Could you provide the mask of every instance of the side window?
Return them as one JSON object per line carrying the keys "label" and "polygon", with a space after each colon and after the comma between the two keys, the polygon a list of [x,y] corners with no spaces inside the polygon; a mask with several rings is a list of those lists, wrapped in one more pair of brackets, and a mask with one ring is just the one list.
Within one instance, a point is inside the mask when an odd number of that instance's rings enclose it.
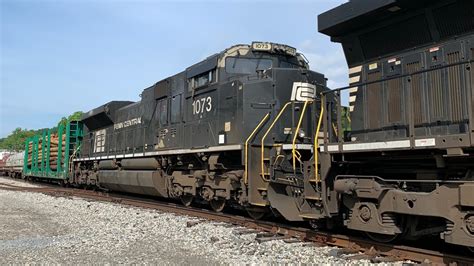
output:
{"label": "side window", "polygon": [[206,85],[213,83],[217,81],[216,68],[212,70],[208,71],[193,77],[188,80],[188,87],[189,91],[200,87]]}
{"label": "side window", "polygon": [[177,123],[181,122],[181,95],[175,95],[177,96],[173,96],[171,100],[171,123]]}
{"label": "side window", "polygon": [[168,114],[167,102],[167,98],[165,98],[157,101],[156,111],[155,116],[159,123],[159,126],[164,126],[168,124],[168,119],[167,112]]}

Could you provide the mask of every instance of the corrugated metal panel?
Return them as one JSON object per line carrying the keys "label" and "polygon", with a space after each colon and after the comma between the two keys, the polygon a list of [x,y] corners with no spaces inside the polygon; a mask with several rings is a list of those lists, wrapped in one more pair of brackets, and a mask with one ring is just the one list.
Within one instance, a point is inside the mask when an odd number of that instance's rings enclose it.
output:
{"label": "corrugated metal panel", "polygon": [[385,27],[374,30],[361,35],[359,39],[366,59],[375,57],[423,44],[432,40],[431,36],[428,30],[428,24],[424,15],[425,14],[421,14],[396,23],[391,24]]}
{"label": "corrugated metal panel", "polygon": [[474,1],[470,0],[465,0],[463,1],[457,1],[451,4],[445,5],[433,10],[433,15],[434,21],[436,25],[441,38],[445,38],[450,36],[462,34],[466,32],[472,31],[474,28],[473,10],[474,6]]}
{"label": "corrugated metal panel", "polygon": [[[431,118],[431,122],[441,121],[445,119],[446,115],[445,107],[445,103],[447,99],[445,99],[443,91],[442,72],[439,68],[438,70],[434,70],[428,73],[428,83],[430,110]],[[435,65],[430,67],[433,68],[438,65]]]}
{"label": "corrugated metal panel", "polygon": [[[366,89],[367,93],[367,102],[366,106],[368,111],[367,113],[368,117],[368,129],[375,129],[380,128],[381,116],[381,104],[383,103],[382,98],[382,83],[378,82],[377,83],[369,84]],[[380,71],[376,71],[367,73],[367,81],[370,82],[380,80],[382,75]]]}
{"label": "corrugated metal panel", "polygon": [[[471,93],[472,94],[473,89],[474,91],[474,72],[472,68],[474,64],[470,63],[471,71],[469,71],[470,73],[470,82],[469,86],[471,86],[467,88]],[[471,60],[474,60],[474,47],[473,47],[470,49],[471,53]],[[471,131],[473,127],[473,124],[472,126],[473,121],[470,121],[471,125]],[[474,111],[471,107],[471,115],[473,111],[474,113]],[[471,143],[474,142],[474,139],[471,139]],[[471,102],[470,104],[472,104]],[[472,46],[472,43],[471,44]]]}
{"label": "corrugated metal panel", "polygon": [[[357,97],[353,97],[355,101],[355,111],[351,113],[352,125],[351,137],[358,141],[381,141],[412,136],[419,137],[464,134],[470,131],[468,115],[470,101],[469,97],[474,85],[474,71],[468,69],[465,63],[447,67],[447,66],[474,58],[474,39],[470,36],[451,41],[417,49],[403,54],[364,63],[360,82],[365,83],[375,82],[367,85],[359,86]],[[464,136],[458,140],[460,145],[466,145]],[[408,123],[414,121],[414,128]],[[377,82],[382,79],[388,79],[381,82]],[[417,75],[413,73],[423,71]],[[399,76],[409,74],[403,78]],[[408,109],[411,104],[412,108]]]}
{"label": "corrugated metal panel", "polygon": [[[411,89],[412,99],[413,111],[414,121],[415,125],[423,122],[423,112],[422,105],[423,107],[422,74],[416,74],[411,77]],[[408,73],[413,73],[421,70],[421,65],[419,61],[417,61],[406,64],[406,69]]]}
{"label": "corrugated metal panel", "polygon": [[[456,66],[452,66],[447,69],[447,78],[449,91],[450,95],[451,119],[452,122],[459,122],[464,119],[463,112],[463,105],[462,100],[464,84],[461,83],[461,74],[462,68],[461,64]],[[456,52],[447,53],[447,63],[451,64],[459,62],[461,55],[459,51],[454,51]]]}
{"label": "corrugated metal panel", "polygon": [[388,122],[391,123],[400,122],[402,119],[401,95],[402,91],[402,81],[401,77],[396,79],[392,79],[387,82],[388,112]]}

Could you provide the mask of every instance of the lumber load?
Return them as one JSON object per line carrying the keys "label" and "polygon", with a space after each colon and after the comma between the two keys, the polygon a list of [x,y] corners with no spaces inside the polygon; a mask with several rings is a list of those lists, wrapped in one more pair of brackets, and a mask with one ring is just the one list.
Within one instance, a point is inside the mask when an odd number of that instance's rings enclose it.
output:
{"label": "lumber load", "polygon": [[[57,169],[57,163],[60,150],[62,159],[63,158],[66,150],[66,134],[63,134],[60,138],[57,133],[51,134],[49,142],[49,154],[50,168],[53,170]],[[37,150],[34,151],[35,159],[39,165],[43,159],[47,159],[48,153],[48,141],[47,137],[44,139],[39,137],[38,141]],[[28,156],[27,165],[31,166],[33,162],[33,150],[34,144],[32,140],[28,144]],[[61,149],[59,149],[59,144],[61,144]],[[46,165],[46,162],[43,163]]]}

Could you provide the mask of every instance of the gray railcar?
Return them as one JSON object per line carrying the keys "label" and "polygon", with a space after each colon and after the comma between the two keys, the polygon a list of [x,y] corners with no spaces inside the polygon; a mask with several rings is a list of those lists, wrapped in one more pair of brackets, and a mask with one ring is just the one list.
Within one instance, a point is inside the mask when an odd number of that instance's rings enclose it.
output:
{"label": "gray railcar", "polygon": [[351,131],[341,132],[338,137],[328,129],[324,145],[320,145],[322,188],[335,193],[330,199],[322,198],[326,216],[342,218],[344,225],[351,229],[368,232],[370,236],[378,240],[391,240],[397,237],[414,238],[435,234],[449,243],[474,247],[474,178],[472,172],[474,163],[473,112],[474,4],[473,0],[407,1],[403,0],[371,1],[352,0],[319,16],[319,31],[330,36],[332,41],[341,43],[349,66],[350,86],[330,93],[339,95],[342,90],[349,90]]}

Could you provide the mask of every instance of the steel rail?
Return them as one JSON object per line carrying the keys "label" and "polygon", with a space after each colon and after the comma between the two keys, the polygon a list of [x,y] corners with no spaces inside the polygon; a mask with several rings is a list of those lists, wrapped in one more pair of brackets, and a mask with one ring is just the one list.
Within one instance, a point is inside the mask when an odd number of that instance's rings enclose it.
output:
{"label": "steel rail", "polygon": [[206,209],[194,207],[187,207],[174,203],[153,200],[141,197],[73,188],[67,188],[50,186],[42,187],[25,187],[0,183],[0,190],[20,191],[41,193],[53,196],[62,197],[76,197],[83,198],[105,202],[109,202],[172,213],[183,215],[192,216],[211,221],[228,223],[248,228],[280,235],[296,238],[302,241],[308,241],[316,243],[319,245],[325,245],[348,249],[354,252],[363,252],[366,258],[374,258],[380,256],[395,260],[409,260],[421,263],[445,264],[470,265],[474,265],[474,258],[453,254],[448,254],[437,251],[402,245],[397,245],[381,243],[359,237],[330,233],[332,232],[315,231],[311,229],[292,226],[291,224],[284,224],[275,222],[254,220],[248,217],[232,214],[217,212]]}

